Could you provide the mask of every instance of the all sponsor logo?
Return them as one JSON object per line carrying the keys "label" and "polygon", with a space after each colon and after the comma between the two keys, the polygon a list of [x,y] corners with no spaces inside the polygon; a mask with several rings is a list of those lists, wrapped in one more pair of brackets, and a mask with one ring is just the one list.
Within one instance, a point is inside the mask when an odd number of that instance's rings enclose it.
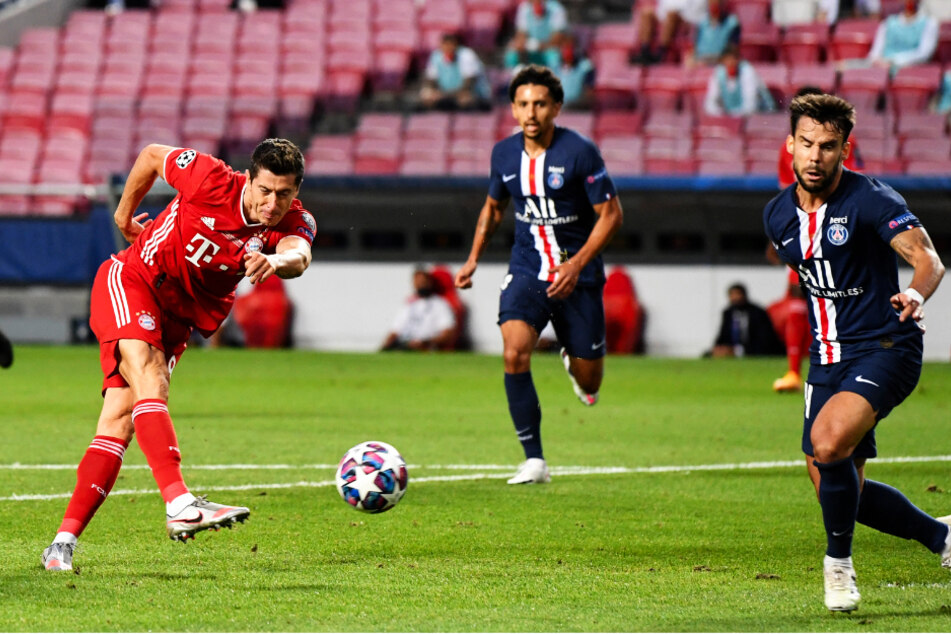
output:
{"label": "all sponsor logo", "polygon": [[176,165],[181,169],[185,168],[196,158],[197,154],[195,150],[187,149],[182,152],[176,159]]}
{"label": "all sponsor logo", "polygon": [[848,240],[849,232],[846,226],[839,224],[833,224],[828,227],[827,232],[827,238],[832,245],[841,246]]}

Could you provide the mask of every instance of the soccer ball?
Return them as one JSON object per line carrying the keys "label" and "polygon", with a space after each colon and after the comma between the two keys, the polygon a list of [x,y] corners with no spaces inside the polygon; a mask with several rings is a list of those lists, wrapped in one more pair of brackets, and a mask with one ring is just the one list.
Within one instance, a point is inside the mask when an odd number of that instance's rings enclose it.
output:
{"label": "soccer ball", "polygon": [[408,484],[408,471],[405,461],[396,449],[387,443],[376,441],[369,441],[358,444],[345,453],[338,466],[336,473],[336,484],[341,497],[349,504],[358,510],[371,513],[379,513],[388,510],[397,504],[405,492]]}

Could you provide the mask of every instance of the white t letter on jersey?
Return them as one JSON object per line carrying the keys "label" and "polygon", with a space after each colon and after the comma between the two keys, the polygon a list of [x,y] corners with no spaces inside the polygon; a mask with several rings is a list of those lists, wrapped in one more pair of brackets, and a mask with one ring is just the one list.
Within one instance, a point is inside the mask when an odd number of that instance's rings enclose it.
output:
{"label": "white t letter on jersey", "polygon": [[[200,268],[199,260],[209,264],[212,260],[212,258],[221,248],[211,240],[199,234],[195,234],[191,241],[184,248],[193,255],[184,258],[188,261]],[[211,254],[205,255],[209,248],[212,249]],[[196,247],[194,244],[196,241],[200,241],[200,245]]]}

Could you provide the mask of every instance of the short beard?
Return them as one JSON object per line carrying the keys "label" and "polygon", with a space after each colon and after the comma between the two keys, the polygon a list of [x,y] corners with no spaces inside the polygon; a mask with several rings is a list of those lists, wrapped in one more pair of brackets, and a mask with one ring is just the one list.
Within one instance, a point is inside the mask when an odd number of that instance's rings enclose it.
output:
{"label": "short beard", "polygon": [[802,177],[800,171],[794,167],[793,170],[799,185],[802,189],[809,193],[819,193],[824,191],[830,187],[834,181],[837,173],[841,167],[842,163],[840,162],[839,164],[831,173],[815,184],[807,184]]}

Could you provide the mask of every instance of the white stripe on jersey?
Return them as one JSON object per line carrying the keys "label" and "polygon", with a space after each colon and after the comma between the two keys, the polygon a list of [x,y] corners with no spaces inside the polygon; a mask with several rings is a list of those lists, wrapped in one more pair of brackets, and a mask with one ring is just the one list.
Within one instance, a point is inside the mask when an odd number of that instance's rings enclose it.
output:
{"label": "white stripe on jersey", "polygon": [[[522,193],[526,198],[526,214],[529,214],[529,206],[534,207],[536,203],[528,197],[535,196],[538,200],[537,210],[543,220],[549,218],[549,202],[546,197],[545,182],[545,152],[534,159],[534,173],[530,175],[533,160],[523,151],[520,166],[520,181],[522,189]],[[540,264],[537,279],[544,281],[549,281],[551,267],[559,264],[559,247],[553,226],[537,224],[532,224],[529,228],[530,233],[533,237],[535,249],[539,256]],[[535,194],[531,193],[532,183],[535,188]]]}
{"label": "white stripe on jersey", "polygon": [[121,460],[123,459],[125,451],[125,447],[120,443],[99,438],[95,438],[90,445],[90,448],[94,448],[115,455]]}
{"label": "white stripe on jersey", "polygon": [[[834,281],[828,261],[822,259],[822,234],[824,219],[827,209],[827,204],[822,204],[813,215],[797,208],[800,223],[799,242],[805,261],[803,265],[812,277],[812,284],[820,288],[834,289]],[[834,303],[831,299],[812,296],[810,300],[811,309],[815,318],[816,328],[815,338],[819,343],[820,364],[824,365],[841,361],[841,345],[837,340],[838,335],[836,322],[837,314]],[[815,228],[810,232],[810,226],[813,222]]]}
{"label": "white stripe on jersey", "polygon": [[114,315],[117,327],[122,327],[130,322],[130,311],[121,278],[123,263],[113,258],[112,264],[109,267],[107,279],[107,286]]}
{"label": "white stripe on jersey", "polygon": [[143,247],[140,257],[146,264],[150,265],[154,264],[154,258],[159,246],[166,239],[173,229],[179,205],[179,201],[175,200],[168,215],[162,225],[152,234]]}

